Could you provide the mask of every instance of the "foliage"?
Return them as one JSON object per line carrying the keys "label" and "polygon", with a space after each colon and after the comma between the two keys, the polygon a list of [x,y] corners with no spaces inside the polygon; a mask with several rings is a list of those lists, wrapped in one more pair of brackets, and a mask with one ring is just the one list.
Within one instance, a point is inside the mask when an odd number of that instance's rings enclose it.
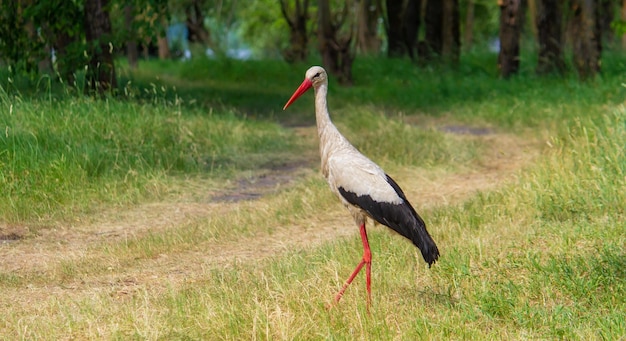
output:
{"label": "foliage", "polygon": [[[142,42],[145,44],[151,43],[155,43],[157,37],[165,35],[165,29],[161,20],[168,17],[173,17],[179,13],[169,10],[167,0],[144,0],[120,1],[112,0],[110,7],[110,14],[113,32],[113,42],[117,52],[121,52],[121,47],[130,40]],[[130,28],[127,26],[124,10],[127,5],[131,7],[133,15]]]}
{"label": "foliage", "polygon": [[626,21],[620,20],[616,20],[611,23],[611,27],[617,36],[622,36],[626,34]]}
{"label": "foliage", "polygon": [[[122,55],[124,44],[130,40],[139,41],[147,45],[154,44],[157,36],[164,34],[167,19],[172,22],[185,22],[188,6],[198,3],[205,18],[205,26],[210,32],[210,46],[218,56],[228,55],[229,49],[252,48],[255,57],[277,59],[288,44],[288,27],[280,12],[279,4],[275,1],[266,0],[249,2],[228,0],[196,1],[140,0],[127,1],[111,0],[109,8],[113,26],[113,37],[106,37],[112,44],[118,57]],[[71,41],[66,53],[57,55],[60,60],[55,70],[62,78],[84,68],[86,45],[84,39],[82,15],[84,0],[47,0],[43,1],[4,1],[0,7],[0,15],[3,19],[0,25],[0,57],[13,71],[30,73],[33,79],[38,74],[37,63],[50,55],[44,48],[53,46],[60,35],[66,34]],[[487,49],[498,33],[499,9],[492,0],[460,0],[459,5],[462,19],[470,2],[474,4],[474,38],[476,49]],[[310,32],[316,32],[316,2],[310,1],[311,10],[308,19]],[[127,5],[132,7],[134,16],[130,28],[124,21],[124,9]],[[343,1],[330,1],[333,9],[342,8]],[[317,46],[316,34],[312,34],[309,45]],[[619,31],[622,24],[615,20],[613,27]],[[207,46],[199,46],[202,55]]]}
{"label": "foliage", "polygon": [[[84,24],[84,0],[65,1],[61,0],[44,0],[46,1],[23,2],[15,1],[3,2],[0,8],[0,15],[5,18],[0,26],[0,57],[17,73],[30,73],[33,79],[39,72],[37,63],[46,61],[54,67],[54,71],[64,81],[70,81],[68,85],[75,85],[71,81],[75,72],[85,68],[91,50],[97,47],[99,42],[86,42]],[[158,19],[167,3],[163,0],[136,0],[131,2],[111,1],[106,10],[113,13],[116,34],[100,37],[119,49],[127,39],[145,39],[160,33],[160,23]],[[122,11],[124,6],[133,6],[142,10],[136,11],[136,19],[131,29],[127,29],[124,24]],[[56,64],[51,61],[54,48]]]}
{"label": "foliage", "polygon": [[[499,28],[500,10],[499,6],[496,5],[496,2],[489,0],[471,0],[474,4],[474,24],[473,29],[475,42],[480,45],[484,45],[490,43],[493,39],[498,37]],[[462,22],[466,15],[466,9],[469,4],[469,0],[461,0],[459,5],[461,10],[461,20]],[[465,27],[462,23],[461,29],[465,29]]]}
{"label": "foliage", "polygon": [[238,7],[238,17],[243,18],[247,18],[239,23],[239,30],[241,38],[254,50],[256,54],[267,58],[271,58],[275,59],[281,57],[281,51],[287,47],[288,39],[288,27],[286,21],[282,17],[280,11],[280,6],[276,0],[264,0],[262,1],[255,1]]}
{"label": "foliage", "polygon": [[18,1],[4,1],[0,7],[0,59],[10,66],[12,72],[21,72],[32,75],[37,73],[37,61],[41,55],[40,51],[42,44],[36,37],[35,27],[29,24],[30,32],[27,32],[26,26],[33,15],[29,13],[28,8],[24,8],[22,3]]}

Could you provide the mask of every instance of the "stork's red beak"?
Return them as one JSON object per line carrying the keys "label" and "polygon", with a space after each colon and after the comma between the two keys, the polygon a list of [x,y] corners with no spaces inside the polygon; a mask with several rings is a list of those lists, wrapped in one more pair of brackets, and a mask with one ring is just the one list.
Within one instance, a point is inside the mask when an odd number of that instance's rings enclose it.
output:
{"label": "stork's red beak", "polygon": [[309,89],[312,87],[312,83],[309,79],[305,78],[304,80],[285,105],[283,109],[284,110],[289,106],[298,98],[303,94]]}

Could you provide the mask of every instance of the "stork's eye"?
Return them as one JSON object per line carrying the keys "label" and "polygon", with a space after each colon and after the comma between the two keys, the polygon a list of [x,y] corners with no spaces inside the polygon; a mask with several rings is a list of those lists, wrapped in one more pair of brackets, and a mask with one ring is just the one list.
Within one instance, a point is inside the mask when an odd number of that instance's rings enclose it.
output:
{"label": "stork's eye", "polygon": [[316,73],[313,77],[313,79],[317,78],[321,76],[321,73],[320,72]]}

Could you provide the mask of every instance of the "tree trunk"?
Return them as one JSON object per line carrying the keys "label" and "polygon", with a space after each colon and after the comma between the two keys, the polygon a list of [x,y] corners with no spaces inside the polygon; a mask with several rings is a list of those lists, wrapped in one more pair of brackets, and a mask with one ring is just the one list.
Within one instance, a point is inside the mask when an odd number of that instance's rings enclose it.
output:
{"label": "tree trunk", "polygon": [[92,90],[96,90],[101,94],[117,87],[117,83],[112,51],[111,34],[111,24],[107,7],[107,0],[86,0],[84,5],[85,19],[85,30],[87,43],[89,47],[89,59],[87,75],[87,80]]}
{"label": "tree trunk", "polygon": [[442,40],[443,14],[443,0],[427,0],[425,12],[425,30],[426,58],[428,59],[435,55],[439,56],[442,52],[442,48],[443,44]]}
{"label": "tree trunk", "polygon": [[324,65],[330,73],[337,77],[340,84],[347,85],[352,85],[352,71],[351,69],[354,58],[354,54],[351,44],[353,31],[351,28],[349,33],[343,37],[339,37],[339,30],[348,16],[348,3],[345,4],[342,16],[336,15],[332,17],[339,18],[337,22],[332,22],[330,9],[329,0],[318,0],[318,32],[319,50],[323,60]]}
{"label": "tree trunk", "polygon": [[381,8],[379,0],[358,0],[357,27],[357,47],[360,52],[366,54],[377,54],[380,50],[381,42],[377,35],[378,19],[381,12]]}
{"label": "tree trunk", "polygon": [[170,58],[171,54],[166,32],[169,25],[166,15],[167,8],[159,8],[159,14],[160,18],[158,19],[160,23],[159,33],[157,36],[157,44],[158,56],[160,60],[164,60]]}
{"label": "tree trunk", "polygon": [[454,64],[458,63],[460,56],[460,20],[458,0],[442,0],[443,4],[442,33],[442,50],[441,55],[445,60]]}
{"label": "tree trunk", "polygon": [[133,69],[137,68],[138,58],[138,46],[136,38],[134,32],[132,25],[134,18],[134,12],[133,5],[126,5],[124,8],[125,22],[125,26],[128,33],[129,31],[129,36],[126,41],[126,46],[127,58],[130,68]]}
{"label": "tree trunk", "polygon": [[498,66],[502,77],[507,78],[518,72],[519,66],[519,43],[521,26],[521,0],[500,0],[501,15],[500,16],[500,51],[498,59]]}
{"label": "tree trunk", "polygon": [[613,31],[610,24],[614,21],[614,10],[613,12],[614,0],[598,0],[597,9],[597,24],[601,39],[599,41],[607,41],[611,42],[614,38]]}
{"label": "tree trunk", "polygon": [[460,22],[458,0],[428,0],[426,4],[425,23],[425,41],[427,49],[427,58],[431,58],[435,56],[440,57],[447,61],[450,61],[454,63],[458,62],[460,54]]}
{"label": "tree trunk", "polygon": [[52,52],[50,45],[46,44],[43,48],[43,52],[44,54],[38,62],[38,69],[39,73],[52,73],[54,67],[52,63],[51,56],[51,50]]}
{"label": "tree trunk", "polygon": [[166,35],[159,35],[157,38],[158,53],[159,59],[164,60],[170,58],[171,54],[170,55],[170,50]]}
{"label": "tree trunk", "polygon": [[408,0],[404,16],[404,39],[408,53],[412,60],[417,60],[417,43],[419,28],[421,24],[421,18],[422,0]]}
{"label": "tree trunk", "polygon": [[[523,0],[522,6],[523,12],[522,20],[525,21],[525,16],[528,12],[529,18],[530,26],[533,37],[538,41],[538,26],[537,19],[539,16],[537,12],[537,7],[540,5],[537,3],[543,0]],[[524,30],[524,26],[522,24],[522,31]]]}
{"label": "tree trunk", "polygon": [[318,36],[320,53],[322,56],[323,63],[330,73],[336,73],[338,69],[338,58],[336,49],[333,45],[333,41],[336,33],[331,22],[330,13],[330,6],[328,0],[318,0]]}
{"label": "tree trunk", "polygon": [[470,50],[473,44],[473,33],[475,14],[475,5],[474,0],[468,0],[466,16],[465,20],[464,37],[464,42],[465,50]]}
{"label": "tree trunk", "polygon": [[186,25],[189,31],[189,41],[193,42],[197,42],[203,45],[206,45],[210,43],[210,36],[208,30],[205,28],[204,23],[205,18],[202,11],[201,0],[194,0],[185,8],[186,18]]}
{"label": "tree trunk", "polygon": [[538,62],[536,70],[537,74],[562,73],[565,71],[565,63],[563,58],[562,41],[562,31],[561,27],[562,21],[561,0],[538,0],[536,11],[537,16],[536,20],[537,24],[539,50],[538,53]]}
{"label": "tree trunk", "polygon": [[406,54],[405,41],[403,33],[403,0],[386,0],[387,16],[387,27],[388,49],[388,56],[392,58],[395,57],[401,57]]}
{"label": "tree trunk", "polygon": [[596,18],[596,3],[592,0],[573,0],[572,4],[574,16],[572,22],[572,37],[574,57],[574,64],[578,72],[579,76],[582,80],[593,78],[600,69],[600,64],[601,44],[599,31]]}
{"label": "tree trunk", "polygon": [[56,32],[54,44],[56,64],[56,68],[58,76],[66,84],[72,86],[76,86],[75,74],[76,66],[73,62],[70,53],[68,53],[68,47],[73,43],[75,38],[71,37],[66,31],[62,30],[57,32]]}
{"label": "tree trunk", "polygon": [[308,58],[308,47],[309,39],[307,29],[307,24],[309,4],[309,0],[295,0],[295,9],[291,15],[285,0],[281,0],[280,3],[282,13],[289,26],[289,38],[290,46],[282,53],[285,60],[290,63],[304,61]]}

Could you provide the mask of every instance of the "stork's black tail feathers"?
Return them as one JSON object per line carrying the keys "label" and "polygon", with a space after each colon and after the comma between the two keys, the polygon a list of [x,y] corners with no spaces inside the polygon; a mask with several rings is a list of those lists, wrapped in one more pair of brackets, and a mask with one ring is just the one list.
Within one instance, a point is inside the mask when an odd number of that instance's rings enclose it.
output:
{"label": "stork's black tail feathers", "polygon": [[385,219],[379,222],[386,225],[403,236],[412,241],[413,244],[419,248],[424,259],[429,265],[429,267],[439,259],[439,251],[434,241],[427,231],[425,224],[421,217],[417,214],[408,201],[400,206],[401,211],[395,220]]}
{"label": "stork's black tail feathers", "polygon": [[387,181],[395,190],[405,203],[387,208],[393,210],[393,214],[385,214],[386,217],[379,222],[388,226],[401,235],[412,241],[414,245],[418,247],[421,252],[424,259],[430,266],[438,260],[440,253],[434,241],[428,232],[425,224],[423,220],[418,214],[409,202],[401,189],[393,179],[387,175]]}
{"label": "stork's black tail feathers", "polygon": [[[439,256],[439,251],[434,241],[431,237],[426,229],[425,224],[419,215],[415,212],[415,223],[411,226],[407,226],[409,231],[409,236],[404,235],[411,240],[420,250],[424,259],[429,265],[429,267],[436,262]],[[408,206],[412,208],[410,204],[406,202]]]}

